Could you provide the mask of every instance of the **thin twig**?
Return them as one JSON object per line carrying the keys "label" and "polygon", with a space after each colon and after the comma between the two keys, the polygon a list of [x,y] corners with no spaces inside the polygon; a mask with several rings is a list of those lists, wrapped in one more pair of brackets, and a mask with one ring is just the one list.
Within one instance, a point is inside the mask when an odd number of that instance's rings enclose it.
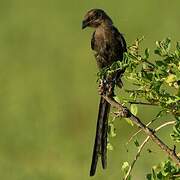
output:
{"label": "thin twig", "polygon": [[175,175],[172,176],[177,178],[178,177],[180,177],[180,174],[177,174]]}
{"label": "thin twig", "polygon": [[158,106],[158,104],[155,104],[143,102],[140,102],[136,101],[138,102],[134,101],[128,101],[128,103],[133,104],[146,105],[154,106]]}
{"label": "thin twig", "polygon": [[150,65],[154,68],[155,68],[155,65],[147,60],[144,60],[142,61]]}
{"label": "thin twig", "polygon": [[176,123],[176,121],[170,121],[168,122],[167,122],[163,124],[155,129],[155,132],[159,131],[160,129],[169,125],[172,125]]}
{"label": "thin twig", "polygon": [[169,157],[175,161],[180,168],[180,159],[177,155],[173,150],[174,149],[169,148],[163,141],[156,136],[153,130],[148,127],[143,123],[142,123],[140,119],[131,113],[127,107],[125,107],[120,103],[114,100],[114,98],[103,95],[102,96],[105,100],[110,103],[112,107],[117,108],[119,110],[119,114],[123,117],[128,118],[135,124],[143,130],[152,140],[155,143],[166,153],[167,153]]}
{"label": "thin twig", "polygon": [[[136,154],[134,159],[133,162],[132,162],[130,167],[129,168],[124,180],[127,180],[128,178],[131,174],[133,168],[136,162],[139,157],[142,150],[146,143],[149,141],[150,137],[151,136],[148,136],[139,147],[138,150],[137,154]],[[167,122],[163,124],[157,128],[156,127],[155,132],[159,131],[160,129],[166,126],[175,124],[175,121],[170,121],[168,122]]]}
{"label": "thin twig", "polygon": [[[136,136],[143,130],[141,129],[140,129],[132,135],[129,139],[127,144],[129,144],[135,136]],[[158,117],[155,118],[146,124],[147,127],[151,125]]]}
{"label": "thin twig", "polygon": [[133,168],[138,158],[139,157],[142,150],[145,145],[148,141],[150,137],[148,136],[139,147],[138,150],[137,154],[136,154],[134,159],[132,163],[131,162],[131,166],[130,166],[126,175],[124,179],[125,180],[127,180],[129,176],[130,176]]}

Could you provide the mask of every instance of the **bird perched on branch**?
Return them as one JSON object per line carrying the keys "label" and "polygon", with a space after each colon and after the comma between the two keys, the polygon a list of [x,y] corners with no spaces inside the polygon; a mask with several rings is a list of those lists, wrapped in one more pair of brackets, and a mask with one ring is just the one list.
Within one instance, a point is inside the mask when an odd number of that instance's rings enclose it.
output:
{"label": "bird perched on branch", "polygon": [[[113,22],[109,16],[101,9],[92,9],[87,12],[82,23],[82,29],[89,27],[96,28],[92,36],[91,43],[91,47],[94,51],[97,64],[98,68],[100,69],[109,67],[115,62],[123,59],[123,53],[127,51],[125,39],[115,26],[114,27]],[[97,121],[96,134],[93,152],[91,167],[90,172],[90,176],[93,176],[95,173],[99,155],[101,156],[101,160],[103,169],[107,168],[107,142],[108,122],[108,118],[110,110],[110,104],[101,96],[99,105],[99,109]],[[121,77],[124,71],[125,70],[119,70],[109,77],[105,76],[101,79],[100,88],[104,90],[101,93],[111,96],[113,96],[114,86],[117,85],[121,88],[122,84]]]}

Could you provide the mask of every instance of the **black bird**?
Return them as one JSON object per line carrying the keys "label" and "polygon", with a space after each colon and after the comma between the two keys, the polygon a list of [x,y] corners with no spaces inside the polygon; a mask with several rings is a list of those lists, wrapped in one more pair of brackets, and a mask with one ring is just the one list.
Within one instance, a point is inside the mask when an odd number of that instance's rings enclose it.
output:
{"label": "black bird", "polygon": [[[113,24],[113,22],[109,16],[101,9],[92,9],[87,12],[82,23],[82,29],[87,27],[91,27],[96,28],[92,36],[91,43],[91,47],[95,52],[95,56],[98,68],[100,69],[105,68],[110,66],[116,61],[123,60],[123,53],[127,51],[126,42],[123,36]],[[97,121],[96,134],[93,152],[91,167],[90,172],[90,176],[93,176],[95,173],[99,155],[101,156],[102,166],[104,170],[107,166],[107,140],[108,122],[108,118],[110,110],[110,105],[102,96],[99,105],[99,109]],[[105,83],[113,82],[112,89],[113,94],[115,84],[122,88],[121,76],[125,70],[119,70],[111,77],[104,77],[101,82],[107,84]]]}

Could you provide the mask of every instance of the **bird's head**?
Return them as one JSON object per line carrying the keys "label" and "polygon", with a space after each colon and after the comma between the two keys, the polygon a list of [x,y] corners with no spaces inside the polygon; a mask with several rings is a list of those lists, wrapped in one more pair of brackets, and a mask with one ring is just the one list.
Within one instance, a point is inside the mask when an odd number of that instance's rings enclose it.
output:
{"label": "bird's head", "polygon": [[92,27],[96,28],[104,22],[106,21],[107,22],[112,23],[112,20],[111,19],[103,10],[99,9],[91,9],[91,10],[87,12],[82,23],[82,29],[86,28],[87,27]]}

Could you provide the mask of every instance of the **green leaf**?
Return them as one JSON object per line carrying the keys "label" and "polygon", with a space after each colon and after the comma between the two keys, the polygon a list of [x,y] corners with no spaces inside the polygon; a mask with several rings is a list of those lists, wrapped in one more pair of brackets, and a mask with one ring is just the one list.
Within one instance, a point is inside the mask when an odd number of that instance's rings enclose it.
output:
{"label": "green leaf", "polygon": [[129,125],[134,126],[134,123],[132,122],[133,121],[128,118],[124,118]]}
{"label": "green leaf", "polygon": [[180,43],[178,42],[177,41],[176,48],[178,51],[179,53],[180,51]]}
{"label": "green leaf", "polygon": [[159,66],[163,66],[164,64],[164,62],[160,61],[155,61],[156,65]]}
{"label": "green leaf", "polygon": [[149,50],[150,52],[149,48],[146,48],[145,51],[145,55],[144,59],[148,60],[147,59],[149,58]]}
{"label": "green leaf", "polygon": [[170,75],[166,78],[165,82],[168,83],[168,84],[173,82],[176,81],[177,78],[176,75],[172,74],[168,74]]}
{"label": "green leaf", "polygon": [[114,124],[113,123],[109,123],[109,134],[111,137],[115,137],[116,136]]}
{"label": "green leaf", "polygon": [[157,180],[155,171],[156,170],[152,169],[152,173],[153,177],[154,180]]}
{"label": "green leaf", "polygon": [[115,101],[120,102],[120,100],[118,96],[116,96],[114,97]]}
{"label": "green leaf", "polygon": [[173,133],[170,134],[171,138],[176,142],[179,143],[180,141],[180,123],[179,120],[173,128]]}
{"label": "green leaf", "polygon": [[[152,172],[152,174],[149,174],[145,177],[149,177],[147,179],[149,178],[149,180],[170,180],[172,176],[173,177],[175,175],[180,174],[180,168],[174,163],[169,160],[167,161],[165,161],[158,165],[153,167]],[[172,180],[176,180],[174,179],[176,178],[172,179]]]}
{"label": "green leaf", "polygon": [[122,169],[123,172],[126,172],[127,171],[129,167],[129,163],[127,162],[123,162]]}
{"label": "green leaf", "polygon": [[108,143],[107,145],[107,149],[111,151],[113,150],[113,147],[111,143]]}
{"label": "green leaf", "polygon": [[127,180],[131,180],[131,176],[130,175],[127,179]]}
{"label": "green leaf", "polygon": [[154,53],[159,55],[160,56],[165,57],[163,56],[168,56],[169,54],[170,49],[171,45],[171,41],[170,38],[167,38],[162,41],[156,41],[156,45],[157,47],[155,51],[154,52]]}
{"label": "green leaf", "polygon": [[131,104],[130,110],[133,115],[137,115],[138,112],[138,108],[136,104]]}
{"label": "green leaf", "polygon": [[161,56],[161,51],[159,49],[155,49],[157,50],[154,50],[154,53]]}
{"label": "green leaf", "polygon": [[163,42],[164,43],[163,46],[166,51],[169,52],[171,45],[171,39],[170,38],[166,38]]}
{"label": "green leaf", "polygon": [[141,146],[140,145],[138,141],[137,142],[137,138],[134,142],[134,143],[136,146],[137,147]]}
{"label": "green leaf", "polygon": [[163,180],[163,176],[161,172],[160,171],[157,175],[158,180],[162,180],[161,179]]}
{"label": "green leaf", "polygon": [[168,176],[168,172],[162,171],[161,173],[163,177],[167,177]]}
{"label": "green leaf", "polygon": [[159,111],[156,116],[155,119],[160,118],[165,111],[164,109],[163,109]]}
{"label": "green leaf", "polygon": [[147,180],[152,180],[152,175],[151,174],[147,174],[146,177]]}

